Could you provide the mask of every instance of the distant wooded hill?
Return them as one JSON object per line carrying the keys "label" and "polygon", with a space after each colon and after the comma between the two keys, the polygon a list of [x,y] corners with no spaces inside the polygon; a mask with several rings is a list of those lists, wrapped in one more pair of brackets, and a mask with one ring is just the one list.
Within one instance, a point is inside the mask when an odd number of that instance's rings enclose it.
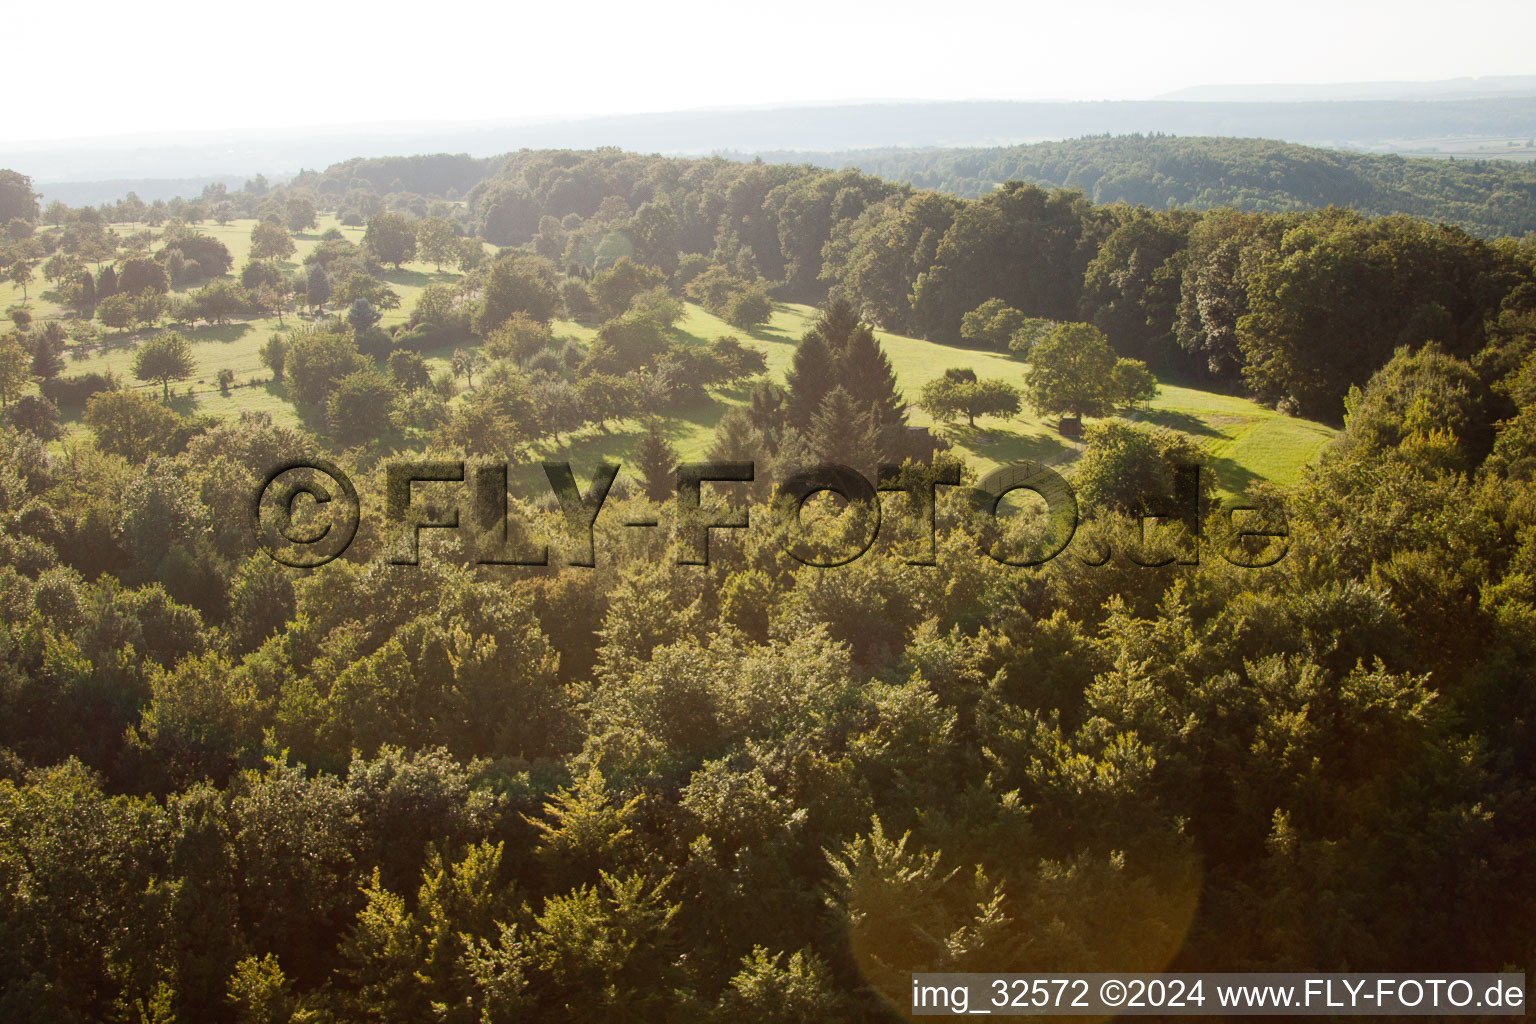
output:
{"label": "distant wooded hill", "polygon": [[1020,180],[1048,187],[1078,188],[1097,203],[1127,202],[1157,209],[1231,207],[1251,211],[1294,211],[1335,205],[1370,215],[1403,214],[1457,225],[1485,237],[1520,236],[1536,230],[1536,165],[1499,160],[1449,160],[1352,153],[1261,139],[1127,135],[993,148],[961,149],[891,149],[836,152],[761,153],[765,160],[777,163],[808,163],[835,168],[853,167],[880,177],[969,198],[985,194],[1003,181]]}
{"label": "distant wooded hill", "polygon": [[842,151],[889,146],[918,147],[992,146],[1099,134],[1162,133],[1184,136],[1261,137],[1310,145],[1393,152],[1448,142],[1524,140],[1536,130],[1536,97],[1505,96],[1480,99],[1230,102],[1176,100],[1064,102],[873,102],[750,109],[690,110],[522,123],[494,121],[359,125],[0,144],[0,167],[22,168],[49,193],[48,183],[100,181],[104,166],[121,179],[217,177],[240,180],[259,171],[274,179],[355,157],[421,153],[462,153],[483,157],[528,149],[586,149],[615,146],[633,152],[692,155],[721,151]]}

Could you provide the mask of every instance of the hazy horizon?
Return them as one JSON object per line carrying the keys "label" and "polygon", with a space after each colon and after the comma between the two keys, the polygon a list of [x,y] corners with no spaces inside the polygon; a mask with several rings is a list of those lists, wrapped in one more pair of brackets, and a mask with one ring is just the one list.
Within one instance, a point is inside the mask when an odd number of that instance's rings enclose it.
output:
{"label": "hazy horizon", "polygon": [[[535,121],[696,110],[836,102],[1145,100],[1218,82],[1311,86],[1321,83],[1421,82],[1530,73],[1532,64],[1525,41],[1536,34],[1536,7],[1518,0],[1468,0],[1450,23],[1424,3],[1343,5],[1307,0],[1290,5],[1285,18],[1237,12],[1216,0],[1176,0],[1156,7],[1104,0],[1066,10],[1021,11],[995,0],[967,7],[970,17],[941,19],[911,0],[882,8],[878,18],[856,5],[792,0],[771,18],[694,1],[644,19],[617,5],[478,11],[473,33],[447,25],[441,37],[410,30],[410,8],[383,4],[369,17],[283,0],[257,20],[176,0],[152,20],[114,3],[91,1],[28,13],[35,38],[70,38],[70,61],[114,73],[162,53],[185,54],[235,78],[232,87],[204,88],[190,62],[170,92],[102,87],[102,75],[57,75],[58,53],[47,47],[23,47],[12,62],[26,80],[50,82],[46,100],[13,108],[0,129],[0,143],[25,143],[147,135],[423,122]],[[742,74],[744,66],[774,69],[772,74]],[[76,39],[83,18],[94,30]],[[1169,61],[1172,51],[1198,59]]]}

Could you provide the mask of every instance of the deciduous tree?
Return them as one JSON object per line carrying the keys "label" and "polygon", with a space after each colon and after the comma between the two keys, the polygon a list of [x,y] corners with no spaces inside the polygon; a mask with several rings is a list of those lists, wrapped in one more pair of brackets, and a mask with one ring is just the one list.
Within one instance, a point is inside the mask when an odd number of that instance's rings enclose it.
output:
{"label": "deciduous tree", "polygon": [[0,407],[6,406],[14,399],[20,396],[30,382],[30,358],[14,332],[0,337]]}
{"label": "deciduous tree", "polygon": [[417,234],[413,221],[400,214],[387,212],[378,214],[370,219],[364,237],[364,245],[374,253],[381,262],[393,264],[398,270],[401,264],[415,258],[417,243]]}
{"label": "deciduous tree", "polygon": [[279,224],[272,221],[262,220],[252,229],[250,259],[255,260],[263,260],[274,259],[285,260],[294,255],[296,248],[289,231]]}
{"label": "deciduous tree", "polygon": [[967,368],[950,368],[943,376],[931,381],[923,387],[918,405],[928,414],[941,421],[949,421],[960,415],[967,416],[969,426],[974,427],[976,417],[982,415],[1004,418],[1016,415],[1020,409],[1020,394],[1017,388],[1002,379],[979,379],[973,371]]}
{"label": "deciduous tree", "polygon": [[164,403],[169,401],[169,382],[187,379],[193,374],[195,366],[189,341],[180,334],[166,333],[152,337],[141,344],[134,357],[132,371],[135,378],[147,383],[158,382],[162,384]]}

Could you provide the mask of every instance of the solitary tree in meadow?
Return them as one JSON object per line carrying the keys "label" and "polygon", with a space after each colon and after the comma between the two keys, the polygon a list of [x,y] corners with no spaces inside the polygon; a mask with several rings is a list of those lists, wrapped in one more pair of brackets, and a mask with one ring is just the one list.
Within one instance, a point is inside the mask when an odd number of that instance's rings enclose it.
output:
{"label": "solitary tree in meadow", "polygon": [[1017,415],[1020,409],[1020,394],[1017,388],[1001,379],[979,379],[973,370],[966,368],[949,368],[943,376],[930,382],[923,387],[918,404],[928,414],[941,421],[947,422],[962,414],[967,417],[969,426],[974,427],[977,415],[988,415],[1001,418]]}
{"label": "solitary tree in meadow", "polygon": [[28,301],[28,285],[34,280],[34,272],[29,262],[25,260],[16,260],[9,269],[7,276],[11,282],[21,288],[23,297],[23,305]]}
{"label": "solitary tree in meadow", "polygon": [[1155,394],[1155,383],[1139,361],[1116,358],[1105,336],[1098,328],[1086,323],[1069,323],[1058,327],[1034,346],[1025,383],[1030,402],[1040,413],[1075,417],[1108,415],[1116,406],[1145,400]]}
{"label": "solitary tree in meadow", "polygon": [[262,363],[273,371],[273,381],[282,381],[288,350],[288,345],[285,339],[279,335],[272,335],[259,352],[259,357]]}
{"label": "solitary tree in meadow", "polygon": [[160,382],[163,389],[163,402],[169,403],[169,381],[188,379],[194,373],[194,363],[188,340],[177,333],[167,333],[150,338],[141,345],[134,358],[132,372],[136,379],[146,382]]}
{"label": "solitary tree in meadow", "polygon": [[465,376],[468,387],[472,389],[474,385],[473,380],[474,375],[486,363],[480,354],[472,350],[456,349],[453,353],[451,359],[451,368],[454,376]]}
{"label": "solitary tree in meadow", "polygon": [[291,196],[287,201],[285,208],[285,222],[289,230],[296,233],[315,226],[317,222],[317,213],[314,203],[306,197],[300,196]]}
{"label": "solitary tree in meadow", "polygon": [[415,256],[417,243],[416,230],[412,222],[401,214],[393,213],[381,213],[370,219],[364,237],[364,245],[374,252],[380,261],[394,265],[396,269]]}
{"label": "solitary tree in meadow", "polygon": [[280,224],[269,221],[262,221],[252,229],[250,259],[255,260],[278,259],[286,259],[295,253],[296,248],[289,231]]}
{"label": "solitary tree in meadow", "polygon": [[432,263],[440,271],[444,265],[458,259],[458,239],[451,222],[442,217],[433,217],[421,221],[417,226],[417,251],[421,259]]}

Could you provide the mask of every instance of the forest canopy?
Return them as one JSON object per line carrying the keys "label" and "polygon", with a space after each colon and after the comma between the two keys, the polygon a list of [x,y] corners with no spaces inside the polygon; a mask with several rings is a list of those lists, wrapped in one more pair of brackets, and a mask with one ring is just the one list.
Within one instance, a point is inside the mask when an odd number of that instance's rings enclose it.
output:
{"label": "forest canopy", "polygon": [[[966,199],[847,170],[600,152],[521,151],[490,167],[450,156],[372,161],[160,203],[37,207],[29,180],[0,175],[20,214],[3,227],[10,325],[0,336],[0,1012],[5,1021],[885,1021],[900,1019],[912,971],[1495,970],[1532,961],[1536,843],[1536,248],[1426,220],[1342,210],[1147,209],[1015,180]],[[260,542],[251,503],[275,469],[307,459],[346,467],[365,508],[389,508],[391,464],[424,461],[497,513],[419,532],[416,565],[395,556],[398,523],[366,518],[343,556],[312,570],[281,565]],[[1217,500],[1211,447],[1228,422],[1147,404],[1181,382],[1228,388],[1341,427],[1293,483],[1246,480],[1241,510]],[[1047,562],[1013,557],[1051,538],[1034,512],[991,516],[969,491],[981,474],[946,442],[957,437],[1051,454],[1081,502],[1070,548]],[[761,475],[711,483],[711,512],[740,508],[761,528],[715,531],[708,565],[688,557],[698,524],[679,500],[676,429],[703,422],[711,461],[757,463]],[[787,510],[772,483],[827,461],[850,465],[881,492]],[[566,451],[581,489],[530,499],[506,470]],[[1079,440],[997,432],[1028,403],[1042,414],[1094,417]],[[894,334],[941,366],[931,387],[904,389]],[[607,500],[588,557],[571,526],[599,488]],[[244,380],[212,360],[244,345],[262,371]],[[447,490],[421,490],[421,511],[448,518]],[[631,437],[622,480],[596,464]],[[1188,515],[1156,510],[1189,479]],[[786,302],[814,304],[789,338]],[[879,537],[854,561],[818,557],[865,541]],[[984,351],[996,374],[962,364]]]}

